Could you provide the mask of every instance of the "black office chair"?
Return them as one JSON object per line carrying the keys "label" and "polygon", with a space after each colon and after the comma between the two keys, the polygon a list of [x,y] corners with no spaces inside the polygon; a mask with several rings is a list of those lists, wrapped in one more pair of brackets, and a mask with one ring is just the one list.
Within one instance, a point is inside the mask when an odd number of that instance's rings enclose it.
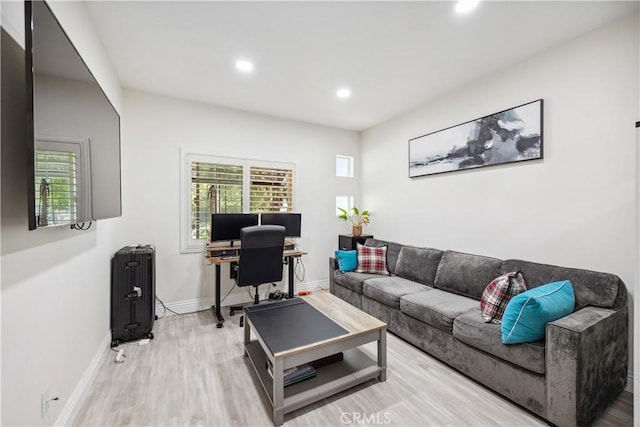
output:
{"label": "black office chair", "polygon": [[[259,304],[259,285],[281,281],[283,277],[283,252],[285,232],[285,227],[276,225],[264,225],[260,226],[250,226],[242,228],[240,234],[240,243],[239,258],[236,273],[236,284],[241,287],[250,286],[255,286],[254,304]],[[231,307],[230,315],[233,315],[233,311],[243,307]],[[240,327],[244,322],[244,315],[240,320]]]}

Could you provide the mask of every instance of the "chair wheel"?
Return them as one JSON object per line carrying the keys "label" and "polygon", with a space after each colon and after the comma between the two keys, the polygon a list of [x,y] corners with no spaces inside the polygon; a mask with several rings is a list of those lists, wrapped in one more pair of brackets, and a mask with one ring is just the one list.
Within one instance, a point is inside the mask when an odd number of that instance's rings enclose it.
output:
{"label": "chair wheel", "polygon": [[146,337],[146,338],[150,339],[154,339],[154,335],[153,332],[151,332],[147,334]]}

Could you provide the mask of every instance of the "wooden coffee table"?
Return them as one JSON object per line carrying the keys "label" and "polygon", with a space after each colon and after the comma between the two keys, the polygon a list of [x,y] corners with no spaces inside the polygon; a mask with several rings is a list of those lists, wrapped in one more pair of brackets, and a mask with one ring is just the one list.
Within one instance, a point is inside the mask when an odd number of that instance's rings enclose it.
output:
{"label": "wooden coffee table", "polygon": [[[276,426],[282,425],[285,414],[377,377],[379,381],[386,381],[386,324],[329,293],[324,292],[303,297],[305,301],[346,330],[346,334],[298,347],[272,353],[267,346],[252,321],[250,313],[245,312],[244,338],[245,352],[249,358],[273,408],[273,421]],[[317,360],[341,352],[344,360],[316,368],[317,376],[289,386],[285,388],[283,384],[283,373],[286,369]],[[357,347],[373,341],[377,341],[377,359],[373,359]],[[273,379],[266,369],[267,359],[273,368]],[[251,330],[256,338],[251,340]]]}

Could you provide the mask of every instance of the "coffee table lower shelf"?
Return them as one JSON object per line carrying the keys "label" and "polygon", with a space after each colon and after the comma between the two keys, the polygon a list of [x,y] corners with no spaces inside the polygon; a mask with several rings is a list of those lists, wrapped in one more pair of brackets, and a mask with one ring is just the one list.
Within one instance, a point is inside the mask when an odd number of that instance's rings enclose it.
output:
{"label": "coffee table lower shelf", "polygon": [[[378,366],[377,361],[358,348],[351,348],[343,351],[344,360],[317,368],[315,377],[303,381],[299,383],[284,387],[283,415],[362,383],[375,378],[384,378],[386,368]],[[245,349],[260,382],[271,404],[275,408],[273,392],[273,380],[266,368],[267,357],[260,344],[256,339],[245,345]],[[274,420],[277,426],[279,420]]]}

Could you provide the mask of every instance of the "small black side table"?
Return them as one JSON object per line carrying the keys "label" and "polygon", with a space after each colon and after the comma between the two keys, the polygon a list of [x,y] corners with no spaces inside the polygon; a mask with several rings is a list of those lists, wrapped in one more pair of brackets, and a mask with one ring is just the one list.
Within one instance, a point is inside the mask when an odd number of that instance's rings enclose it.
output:
{"label": "small black side table", "polygon": [[364,235],[364,234],[355,238],[353,235],[339,235],[339,244],[338,246],[340,250],[356,250],[356,243],[364,244],[368,238],[373,238],[373,235]]}

